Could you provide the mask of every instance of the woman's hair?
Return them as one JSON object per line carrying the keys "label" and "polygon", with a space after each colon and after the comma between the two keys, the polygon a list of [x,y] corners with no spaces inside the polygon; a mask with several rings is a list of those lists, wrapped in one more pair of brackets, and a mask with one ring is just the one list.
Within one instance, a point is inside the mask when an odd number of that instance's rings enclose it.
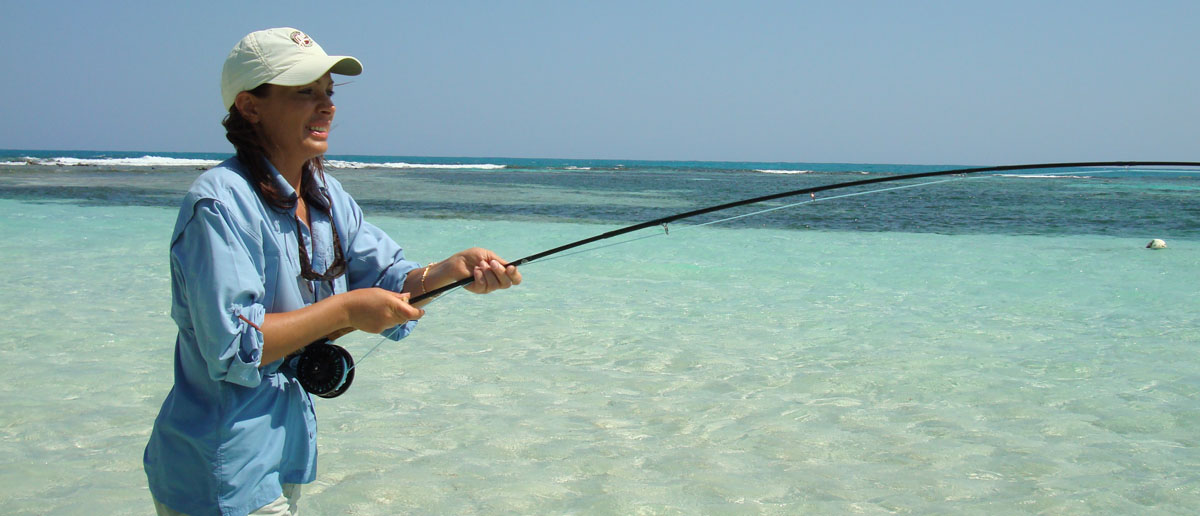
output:
{"label": "woman's hair", "polygon": [[[235,146],[237,159],[245,166],[249,173],[251,183],[266,202],[276,209],[285,210],[293,208],[295,203],[275,188],[275,182],[270,169],[267,164],[267,155],[262,138],[255,126],[243,117],[235,103],[222,123],[226,130],[226,138]],[[328,210],[328,202],[322,194],[315,175],[324,173],[324,157],[320,156],[307,161],[303,168],[302,191],[297,193],[305,200],[307,205]],[[269,84],[263,84],[247,92],[261,98],[268,94]]]}

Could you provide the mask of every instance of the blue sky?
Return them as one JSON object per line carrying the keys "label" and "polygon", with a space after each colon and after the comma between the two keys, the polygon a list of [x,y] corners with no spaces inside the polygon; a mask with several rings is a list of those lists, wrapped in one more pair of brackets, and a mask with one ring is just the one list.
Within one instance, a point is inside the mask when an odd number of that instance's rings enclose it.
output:
{"label": "blue sky", "polygon": [[1200,160],[1200,45],[1194,39],[1200,1],[817,2],[752,1],[456,2],[78,2],[4,2],[3,58],[3,148],[226,152],[219,89],[220,67],[230,48],[248,31],[291,25],[307,32],[329,52],[357,56],[366,72],[340,88],[330,154],[960,164],[1123,159]]}

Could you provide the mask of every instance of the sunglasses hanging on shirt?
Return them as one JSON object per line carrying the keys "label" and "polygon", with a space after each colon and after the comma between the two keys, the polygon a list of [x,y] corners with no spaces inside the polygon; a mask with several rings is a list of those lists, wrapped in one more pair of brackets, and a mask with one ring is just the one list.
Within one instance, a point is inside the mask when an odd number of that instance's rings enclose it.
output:
{"label": "sunglasses hanging on shirt", "polygon": [[307,249],[303,241],[299,218],[295,216],[296,234],[301,272],[301,278],[312,281],[331,281],[345,274],[347,265],[341,246],[339,234],[330,212],[330,221],[334,252],[334,260],[323,273],[317,273],[313,271],[311,262],[309,258]]}
{"label": "sunglasses hanging on shirt", "polygon": [[[346,392],[354,379],[354,361],[350,353],[344,348],[335,344],[331,340],[323,338],[308,344],[298,352],[291,355],[288,361],[294,371],[300,384],[307,392],[323,398],[334,398]],[[296,234],[301,272],[301,277],[310,281],[331,281],[345,274],[347,266],[341,247],[339,235],[330,212],[331,231],[333,236],[334,260],[323,273],[314,273],[302,235],[299,218],[295,218]]]}

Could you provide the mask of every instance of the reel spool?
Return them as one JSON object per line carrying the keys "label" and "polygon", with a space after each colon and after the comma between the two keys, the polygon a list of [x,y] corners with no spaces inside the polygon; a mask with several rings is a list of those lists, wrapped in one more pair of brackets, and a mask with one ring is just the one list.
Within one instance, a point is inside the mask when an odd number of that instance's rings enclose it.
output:
{"label": "reel spool", "polygon": [[335,398],[346,392],[354,379],[354,360],[347,350],[327,339],[321,339],[306,346],[292,362],[298,381],[307,392],[323,398]]}

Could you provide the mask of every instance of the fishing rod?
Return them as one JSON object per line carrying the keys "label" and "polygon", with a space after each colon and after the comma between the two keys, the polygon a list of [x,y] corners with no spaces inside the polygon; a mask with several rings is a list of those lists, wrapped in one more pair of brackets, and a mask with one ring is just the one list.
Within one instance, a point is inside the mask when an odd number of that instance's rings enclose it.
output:
{"label": "fishing rod", "polygon": [[[1200,162],[1150,161],[1109,161],[1097,162],[1050,163],[963,168],[871,178],[787,191],[710,206],[638,223],[572,242],[521,258],[506,265],[519,266],[584,245],[655,226],[664,226],[670,222],[750,204],[807,194],[820,192],[866,185],[941,176],[1025,170],[1108,167],[1175,167],[1200,168]],[[321,339],[305,347],[303,351],[290,359],[302,387],[309,392],[322,398],[333,398],[345,393],[353,381],[356,364],[348,351],[327,339]],[[473,282],[473,277],[468,277],[411,298],[408,302],[415,303],[429,299]],[[378,348],[388,337],[384,335],[377,344],[360,359],[360,363]],[[761,213],[756,212],[722,220],[728,220]],[[787,208],[795,204],[771,209]]]}
{"label": "fishing rod", "polygon": [[[963,175],[987,172],[1069,168],[1118,167],[1200,167],[1200,162],[1150,161],[1103,161],[1099,162],[1048,163],[964,168],[889,176],[884,176],[806,188],[760,196],[701,208],[631,225],[549,249],[516,260],[506,265],[520,266],[573,248],[640,230],[666,224],[675,221],[741,206],[794,196],[865,185],[948,175]],[[411,298],[408,302],[415,303],[440,295],[446,292],[473,283],[473,278],[469,277]]]}

